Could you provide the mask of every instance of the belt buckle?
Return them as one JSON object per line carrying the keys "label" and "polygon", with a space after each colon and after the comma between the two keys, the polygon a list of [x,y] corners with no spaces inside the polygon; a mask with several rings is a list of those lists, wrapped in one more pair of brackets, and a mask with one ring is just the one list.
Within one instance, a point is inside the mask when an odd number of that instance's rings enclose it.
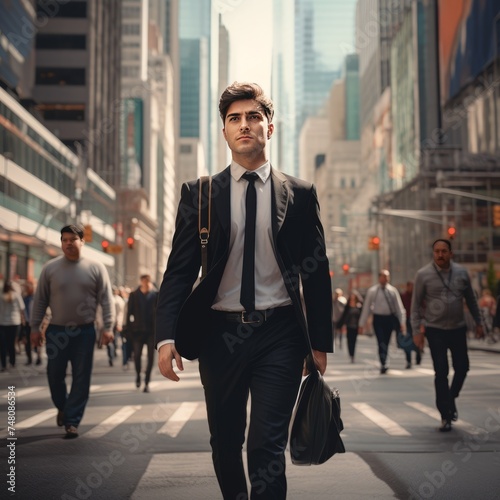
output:
{"label": "belt buckle", "polygon": [[[246,324],[253,324],[260,323],[264,322],[267,318],[267,316],[266,311],[259,312],[255,311],[252,313],[247,313],[246,311],[242,311],[241,314],[241,323]],[[257,314],[258,318],[255,320],[250,320],[248,316],[252,314]]]}

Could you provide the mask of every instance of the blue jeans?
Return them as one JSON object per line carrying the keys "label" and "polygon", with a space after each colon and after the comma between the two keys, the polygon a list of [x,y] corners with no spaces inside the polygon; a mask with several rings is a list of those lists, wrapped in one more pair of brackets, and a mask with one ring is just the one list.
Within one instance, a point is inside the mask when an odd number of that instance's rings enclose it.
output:
{"label": "blue jeans", "polygon": [[[48,361],[47,369],[48,381],[52,400],[58,410],[64,412],[64,426],[78,426],[82,418],[89,396],[90,384],[94,349],[96,338],[96,333],[93,323],[81,326],[69,327],[57,325],[49,325],[46,332],[46,349]],[[68,393],[65,379],[68,362],[72,364],[72,382],[70,392]]]}

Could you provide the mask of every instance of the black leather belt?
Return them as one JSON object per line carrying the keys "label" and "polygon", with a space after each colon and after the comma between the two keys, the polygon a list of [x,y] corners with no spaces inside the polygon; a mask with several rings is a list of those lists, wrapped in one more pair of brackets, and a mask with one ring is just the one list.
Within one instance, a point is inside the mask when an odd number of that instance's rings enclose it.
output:
{"label": "black leather belt", "polygon": [[241,311],[243,312],[233,312],[214,310],[211,311],[213,318],[220,321],[233,322],[245,324],[261,324],[274,317],[281,317],[281,316],[293,314],[293,305],[278,307],[269,309],[251,312]]}
{"label": "black leather belt", "polygon": [[59,330],[73,329],[80,328],[85,328],[93,326],[95,326],[95,322],[91,322],[89,323],[77,325],[70,324],[66,325],[58,325],[50,323],[49,326]]}

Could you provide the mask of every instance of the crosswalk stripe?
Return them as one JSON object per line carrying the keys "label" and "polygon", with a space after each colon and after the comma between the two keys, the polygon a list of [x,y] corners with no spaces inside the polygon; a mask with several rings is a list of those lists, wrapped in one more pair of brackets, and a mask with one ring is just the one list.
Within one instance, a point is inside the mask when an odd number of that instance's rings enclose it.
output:
{"label": "crosswalk stripe", "polygon": [[365,403],[351,403],[352,408],[353,407],[377,425],[384,430],[387,434],[395,436],[408,436],[411,434],[407,431],[397,423],[371,406]]}
{"label": "crosswalk stripe", "polygon": [[172,437],[176,437],[198,407],[198,402],[183,402],[180,406],[172,415],[162,427],[158,432],[162,434],[166,434]]}
{"label": "crosswalk stripe", "polygon": [[[418,402],[405,402],[405,404],[431,417],[441,423],[441,416],[439,412],[435,409],[427,406]],[[459,423],[454,423],[453,426],[461,429],[470,434],[475,435],[481,434],[485,432],[484,430],[472,424],[467,422],[460,419]]]}
{"label": "crosswalk stripe", "polygon": [[425,368],[419,368],[421,367],[417,368],[416,367],[416,371],[423,374],[429,375],[433,375],[435,374],[434,370]]}
{"label": "crosswalk stripe", "polygon": [[[20,397],[39,391],[39,390],[45,388],[41,386],[33,386],[35,387],[30,387],[22,389],[16,389],[16,398]],[[7,393],[2,396],[3,398],[7,398],[8,394]]]}
{"label": "crosswalk stripe", "polygon": [[90,430],[84,434],[85,437],[93,439],[102,437],[109,432],[129,418],[133,414],[137,411],[141,409],[140,404],[135,406],[125,406],[123,407],[98,425]]}
{"label": "crosswalk stripe", "polygon": [[24,429],[32,427],[49,419],[55,417],[57,413],[57,409],[51,408],[26,419],[23,421],[16,424],[15,427],[17,429]]}

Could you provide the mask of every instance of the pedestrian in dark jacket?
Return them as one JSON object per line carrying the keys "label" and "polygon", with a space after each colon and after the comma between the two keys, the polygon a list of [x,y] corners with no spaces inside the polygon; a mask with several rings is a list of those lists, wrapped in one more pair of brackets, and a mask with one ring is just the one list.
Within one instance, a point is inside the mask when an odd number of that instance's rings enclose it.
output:
{"label": "pedestrian in dark jacket", "polygon": [[361,294],[356,290],[352,290],[349,295],[347,303],[339,320],[335,326],[339,330],[346,324],[348,349],[349,355],[352,363],[354,363],[356,341],[357,341],[359,322],[363,305],[363,300]]}
{"label": "pedestrian in dark jacket", "polygon": [[141,361],[143,346],[147,345],[147,363],[145,373],[145,381],[144,392],[149,392],[149,385],[154,359],[154,321],[158,292],[151,282],[151,277],[143,274],[140,278],[140,286],[130,294],[127,306],[127,330],[132,342],[132,346],[136,373],[136,387],[139,388],[141,384]]}

